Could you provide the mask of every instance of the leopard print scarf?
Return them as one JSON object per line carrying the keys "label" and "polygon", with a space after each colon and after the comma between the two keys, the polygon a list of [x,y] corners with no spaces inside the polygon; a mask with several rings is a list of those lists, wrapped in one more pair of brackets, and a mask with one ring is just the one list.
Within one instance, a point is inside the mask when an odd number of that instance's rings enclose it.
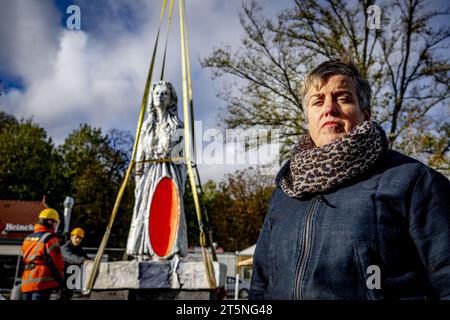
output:
{"label": "leopard print scarf", "polygon": [[293,148],[288,170],[283,175],[280,186],[285,193],[291,197],[301,197],[306,194],[312,194],[326,191],[335,187],[362,174],[370,168],[380,157],[386,150],[388,145],[386,134],[380,126],[372,121],[365,121],[351,130],[349,133],[322,147],[316,147],[309,134],[302,135],[297,145]]}

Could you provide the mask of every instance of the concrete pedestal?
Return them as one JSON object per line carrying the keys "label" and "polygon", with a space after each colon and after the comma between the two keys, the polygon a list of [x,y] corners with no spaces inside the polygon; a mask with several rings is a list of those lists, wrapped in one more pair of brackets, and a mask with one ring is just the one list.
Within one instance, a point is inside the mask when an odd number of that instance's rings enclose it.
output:
{"label": "concrete pedestal", "polygon": [[[217,299],[216,295],[216,291],[210,289],[204,263],[201,261],[180,261],[174,273],[170,261],[119,261],[117,262],[104,262],[100,264],[98,274],[89,299],[98,300],[174,300],[182,299],[189,300],[193,299],[204,300]],[[226,270],[226,265],[218,262],[213,262],[214,271],[217,285],[220,289],[225,286]],[[83,269],[82,282],[82,290],[86,290],[88,280],[93,267],[93,261],[86,261]]]}

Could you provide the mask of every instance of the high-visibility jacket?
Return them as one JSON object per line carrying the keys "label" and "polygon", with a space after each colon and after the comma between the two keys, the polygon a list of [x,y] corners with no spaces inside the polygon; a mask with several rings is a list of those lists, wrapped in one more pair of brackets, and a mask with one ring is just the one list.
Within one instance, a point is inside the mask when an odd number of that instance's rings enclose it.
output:
{"label": "high-visibility jacket", "polygon": [[61,286],[61,281],[64,277],[64,263],[58,239],[53,230],[43,225],[37,224],[34,229],[34,233],[25,238],[22,247],[22,256],[25,266],[22,276],[22,281],[21,288],[22,292],[29,292],[57,288]]}

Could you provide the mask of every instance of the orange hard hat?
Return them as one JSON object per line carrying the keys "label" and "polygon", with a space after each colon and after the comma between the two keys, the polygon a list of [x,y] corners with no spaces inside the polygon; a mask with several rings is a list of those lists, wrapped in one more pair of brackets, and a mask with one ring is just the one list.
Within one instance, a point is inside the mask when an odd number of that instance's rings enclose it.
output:
{"label": "orange hard hat", "polygon": [[85,234],[84,230],[82,228],[76,227],[78,228],[73,229],[71,233],[71,235],[76,235],[81,238],[84,238]]}

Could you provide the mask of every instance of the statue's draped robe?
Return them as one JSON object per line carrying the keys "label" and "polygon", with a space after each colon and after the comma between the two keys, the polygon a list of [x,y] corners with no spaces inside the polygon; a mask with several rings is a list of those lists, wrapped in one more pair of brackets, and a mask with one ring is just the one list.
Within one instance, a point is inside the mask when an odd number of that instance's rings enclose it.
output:
{"label": "statue's draped robe", "polygon": [[[142,169],[142,175],[136,178],[135,197],[135,203],[131,225],[126,248],[127,254],[136,257],[153,257],[156,255],[151,245],[149,231],[149,217],[152,198],[158,183],[163,177],[170,177],[175,183],[179,192],[180,216],[177,230],[173,245],[169,253],[165,258],[169,258],[176,254],[183,256],[187,255],[187,230],[183,204],[183,196],[185,188],[186,176],[186,165],[182,163],[177,164],[171,161],[168,162],[137,164],[138,171]],[[138,154],[137,161],[166,158],[170,156],[174,157],[181,156],[180,152],[182,149],[184,141],[180,137],[183,127],[183,123],[176,117],[176,122],[171,128],[169,124],[165,124],[167,132],[164,137],[157,133],[158,131],[151,119],[144,122],[138,147],[137,154]],[[171,152],[176,149],[178,152]]]}

